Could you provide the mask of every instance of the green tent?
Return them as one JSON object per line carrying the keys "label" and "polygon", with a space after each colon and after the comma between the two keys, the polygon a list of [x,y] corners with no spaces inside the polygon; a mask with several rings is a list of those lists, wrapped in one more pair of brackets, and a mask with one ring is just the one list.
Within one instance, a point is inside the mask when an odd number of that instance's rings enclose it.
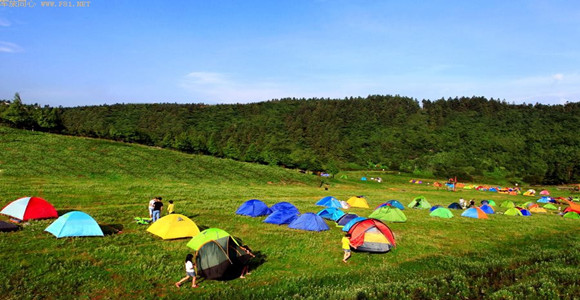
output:
{"label": "green tent", "polygon": [[558,208],[554,205],[551,203],[549,203],[543,206],[546,209],[557,210]]}
{"label": "green tent", "polygon": [[500,207],[505,208],[514,208],[515,206],[515,204],[511,201],[504,201],[500,206]]}
{"label": "green tent", "polygon": [[522,216],[522,213],[516,208],[510,208],[503,214],[507,215],[512,216]]}
{"label": "green tent", "polygon": [[431,206],[429,202],[427,202],[426,198],[423,196],[419,196],[415,198],[414,198],[412,202],[407,206],[410,208],[414,208],[427,209],[431,208]]}
{"label": "green tent", "polygon": [[579,214],[575,212],[567,212],[567,213],[563,215],[563,217],[573,219],[580,219],[580,214]]}
{"label": "green tent", "polygon": [[488,205],[496,207],[494,206],[497,206],[496,202],[493,200],[486,200],[488,201]]}
{"label": "green tent", "polygon": [[529,204],[533,204],[535,202],[529,201],[528,201],[524,203],[519,207],[525,208],[527,209]]}
{"label": "green tent", "polygon": [[[221,238],[230,236],[230,234],[225,231],[221,229],[215,228],[210,228],[201,232],[190,240],[187,244],[187,246],[197,251],[201,246],[209,241],[221,239]],[[236,244],[238,243],[233,239]]]}
{"label": "green tent", "polygon": [[344,174],[340,176],[340,179],[348,179],[348,176],[345,174]]}
{"label": "green tent", "polygon": [[378,208],[369,215],[369,219],[370,218],[378,219],[382,221],[395,222],[406,222],[407,218],[403,212],[400,209],[386,205]]}
{"label": "green tent", "polygon": [[439,207],[431,212],[430,215],[430,216],[434,217],[447,218],[452,218],[453,216],[452,212],[448,209],[443,207]]}

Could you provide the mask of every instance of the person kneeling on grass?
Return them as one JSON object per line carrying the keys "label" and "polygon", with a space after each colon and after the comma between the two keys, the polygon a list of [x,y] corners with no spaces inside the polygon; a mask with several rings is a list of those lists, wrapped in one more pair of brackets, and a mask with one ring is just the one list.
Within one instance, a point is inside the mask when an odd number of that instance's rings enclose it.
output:
{"label": "person kneeling on grass", "polygon": [[350,244],[350,234],[347,233],[342,239],[341,241],[342,243],[342,248],[344,252],[343,262],[346,263],[348,259],[349,259],[351,255]]}
{"label": "person kneeling on grass", "polygon": [[187,276],[183,278],[174,285],[178,288],[186,281],[191,277],[192,279],[192,288],[196,288],[199,286],[196,284],[196,280],[195,265],[192,260],[193,260],[193,255],[188,253],[185,259],[185,266],[186,274]]}

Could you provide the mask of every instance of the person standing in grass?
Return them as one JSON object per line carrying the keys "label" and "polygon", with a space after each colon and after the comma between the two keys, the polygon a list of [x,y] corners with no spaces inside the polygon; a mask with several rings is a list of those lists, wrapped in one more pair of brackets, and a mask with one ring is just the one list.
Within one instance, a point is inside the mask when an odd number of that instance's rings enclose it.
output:
{"label": "person standing in grass", "polygon": [[149,215],[150,219],[152,219],[153,213],[154,204],[156,201],[158,197],[156,197],[152,199],[149,202],[148,208],[149,210]]}
{"label": "person standing in grass", "polygon": [[347,233],[342,239],[341,241],[342,245],[342,248],[344,252],[343,260],[342,261],[347,264],[347,260],[351,257],[350,240],[350,234]]}
{"label": "person standing in grass", "polygon": [[160,197],[158,197],[154,204],[154,206],[152,216],[152,222],[156,222],[160,217],[160,215],[163,205],[162,198]]}
{"label": "person standing in grass", "polygon": [[169,214],[173,214],[174,212],[174,205],[173,200],[169,200],[169,205],[167,207],[167,213]]}
{"label": "person standing in grass", "polygon": [[192,288],[196,288],[199,286],[196,284],[196,280],[195,265],[193,262],[193,255],[190,253],[186,255],[185,261],[185,265],[186,277],[183,278],[179,281],[174,284],[178,288],[186,281],[192,278]]}
{"label": "person standing in grass", "polygon": [[[249,271],[249,262],[250,258],[244,255],[242,255],[241,258],[238,258],[239,262],[244,265],[243,266],[241,273],[240,278],[245,278],[245,274],[246,275],[252,274]],[[247,245],[245,246],[240,246],[241,249],[248,255],[253,258],[255,258],[255,256],[250,250],[248,246]]]}

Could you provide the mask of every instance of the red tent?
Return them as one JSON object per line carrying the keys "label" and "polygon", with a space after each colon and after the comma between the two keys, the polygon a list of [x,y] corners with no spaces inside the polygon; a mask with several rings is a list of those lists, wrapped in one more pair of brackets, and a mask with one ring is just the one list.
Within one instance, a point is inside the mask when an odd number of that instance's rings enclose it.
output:
{"label": "red tent", "polygon": [[392,232],[388,226],[379,220],[375,219],[367,219],[362,221],[361,221],[352,226],[348,233],[351,235],[350,239],[350,243],[354,248],[361,246],[365,241],[365,233],[371,229],[375,228],[384,235],[394,248],[396,246],[394,236]]}
{"label": "red tent", "polygon": [[38,197],[25,197],[13,201],[4,207],[0,212],[2,214],[24,221],[31,219],[36,219],[57,218],[58,216],[57,212],[53,206],[50,203],[43,199]]}

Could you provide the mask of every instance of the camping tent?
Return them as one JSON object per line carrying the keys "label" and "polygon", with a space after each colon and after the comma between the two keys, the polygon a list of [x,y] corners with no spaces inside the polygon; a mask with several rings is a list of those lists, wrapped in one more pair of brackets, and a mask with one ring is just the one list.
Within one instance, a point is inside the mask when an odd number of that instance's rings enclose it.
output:
{"label": "camping tent", "polygon": [[447,218],[452,218],[453,216],[452,212],[448,209],[443,207],[439,207],[431,212],[430,215],[430,216],[434,217]]}
{"label": "camping tent", "polygon": [[447,207],[450,209],[463,209],[461,205],[457,203],[452,203]]}
{"label": "camping tent", "polygon": [[531,212],[529,210],[525,209],[521,209],[520,211],[523,217],[524,216],[531,216]]}
{"label": "camping tent", "polygon": [[342,231],[347,232],[349,231],[352,226],[359,222],[368,219],[365,217],[358,217],[349,221],[342,229]]}
{"label": "camping tent", "polygon": [[361,221],[352,226],[348,232],[350,235],[350,243],[352,247],[359,251],[379,253],[387,252],[392,248],[396,246],[394,236],[389,227],[381,221],[374,219],[368,219]]}
{"label": "camping tent", "polygon": [[278,210],[276,211],[275,211],[266,218],[263,222],[267,223],[280,225],[284,224],[288,224],[295,220],[297,217],[298,219],[298,214],[291,210]]}
{"label": "camping tent", "polygon": [[406,222],[407,218],[403,212],[399,209],[394,207],[388,206],[384,206],[377,209],[370,214],[369,217],[370,218],[378,219],[382,221],[395,222]]}
{"label": "camping tent", "polygon": [[492,206],[486,204],[486,205],[479,206],[481,207],[479,208],[487,214],[494,214],[495,212],[495,211]]}
{"label": "camping tent", "polygon": [[549,202],[553,199],[552,198],[548,196],[543,196],[545,197],[542,197],[535,202],[540,203],[551,203]]}
{"label": "camping tent", "polygon": [[270,208],[263,202],[259,200],[255,199],[251,199],[241,204],[239,208],[237,209],[236,214],[254,217],[268,215],[272,212]]}
{"label": "camping tent", "polygon": [[396,200],[390,200],[386,202],[386,206],[387,205],[398,208],[401,210],[403,210],[405,209],[404,205],[400,202]]}
{"label": "camping tent", "polygon": [[534,207],[530,209],[530,212],[535,213],[547,213],[547,210],[541,207],[537,206],[538,207]]}
{"label": "camping tent", "polygon": [[547,204],[543,206],[546,209],[556,210],[558,209],[554,204],[550,203]]}
{"label": "camping tent", "polygon": [[288,227],[294,229],[304,230],[311,231],[324,231],[330,229],[323,219],[319,216],[313,213],[304,213],[291,223],[290,223]]}
{"label": "camping tent", "polygon": [[281,210],[290,211],[296,214],[299,214],[299,210],[292,204],[288,202],[278,202],[270,207],[270,209],[273,213],[274,212]]}
{"label": "camping tent", "polygon": [[57,218],[58,214],[54,207],[50,203],[43,199],[38,197],[24,197],[13,201],[6,205],[0,212],[0,213],[14,218],[19,220],[26,221],[32,219],[36,219]]}
{"label": "camping tent", "polygon": [[479,219],[488,219],[488,218],[485,212],[479,208],[477,207],[473,207],[468,209],[461,214],[461,216],[466,217],[474,218]]}
{"label": "camping tent", "polygon": [[428,209],[432,206],[427,201],[425,197],[421,196],[414,198],[412,202],[407,206],[410,208],[417,208],[424,209]]}
{"label": "camping tent", "polygon": [[[213,240],[222,239],[220,238],[231,236],[228,232],[218,228],[209,228],[202,231],[197,235],[192,238],[186,245],[196,251],[198,251],[201,246],[208,241]],[[238,243],[237,242],[234,238],[234,242]]]}
{"label": "camping tent", "polygon": [[530,189],[522,194],[525,196],[534,196],[536,193],[536,191],[532,189]]}
{"label": "camping tent", "polygon": [[542,190],[540,193],[540,195],[550,195],[549,191],[545,190]]}
{"label": "camping tent", "polygon": [[576,219],[580,219],[580,214],[579,214],[575,212],[571,211],[566,213],[562,216],[565,218]]}
{"label": "camping tent", "polygon": [[369,208],[369,206],[366,199],[362,196],[356,196],[348,199],[347,202],[350,207],[367,208]]}
{"label": "camping tent", "polygon": [[433,206],[428,210],[431,212],[438,208],[442,207],[444,206],[439,205],[435,205]]}
{"label": "camping tent", "polygon": [[358,215],[350,213],[346,214],[345,214],[336,221],[337,228],[338,227],[342,227],[352,220],[359,217]]}
{"label": "camping tent", "polygon": [[345,214],[345,213],[337,208],[331,207],[327,208],[326,208],[318,212],[317,215],[325,219],[336,221]]}
{"label": "camping tent", "polygon": [[104,236],[103,231],[95,220],[89,215],[80,211],[71,211],[61,216],[57,219],[44,230],[54,235],[58,238],[65,237],[97,236]]}
{"label": "camping tent", "polygon": [[342,208],[342,206],[339,200],[334,197],[330,196],[328,196],[319,200],[316,204],[316,205],[320,206],[333,207],[338,208]]}
{"label": "camping tent", "polygon": [[515,204],[511,201],[504,201],[500,206],[500,207],[505,208],[514,208],[515,206]]}
{"label": "camping tent", "polygon": [[206,240],[197,250],[195,258],[198,274],[208,279],[228,279],[240,276],[242,268],[249,258],[249,254],[246,253],[232,237],[228,235],[217,239]]}
{"label": "camping tent", "polygon": [[522,216],[522,214],[518,208],[512,207],[505,211],[504,214],[510,216]]}
{"label": "camping tent", "polygon": [[170,214],[161,218],[152,224],[148,227],[147,231],[164,239],[176,239],[196,236],[200,231],[196,223],[187,217],[183,215],[179,214]]}
{"label": "camping tent", "polygon": [[10,232],[19,230],[21,228],[17,225],[12,223],[1,221],[0,222],[0,232]]}

